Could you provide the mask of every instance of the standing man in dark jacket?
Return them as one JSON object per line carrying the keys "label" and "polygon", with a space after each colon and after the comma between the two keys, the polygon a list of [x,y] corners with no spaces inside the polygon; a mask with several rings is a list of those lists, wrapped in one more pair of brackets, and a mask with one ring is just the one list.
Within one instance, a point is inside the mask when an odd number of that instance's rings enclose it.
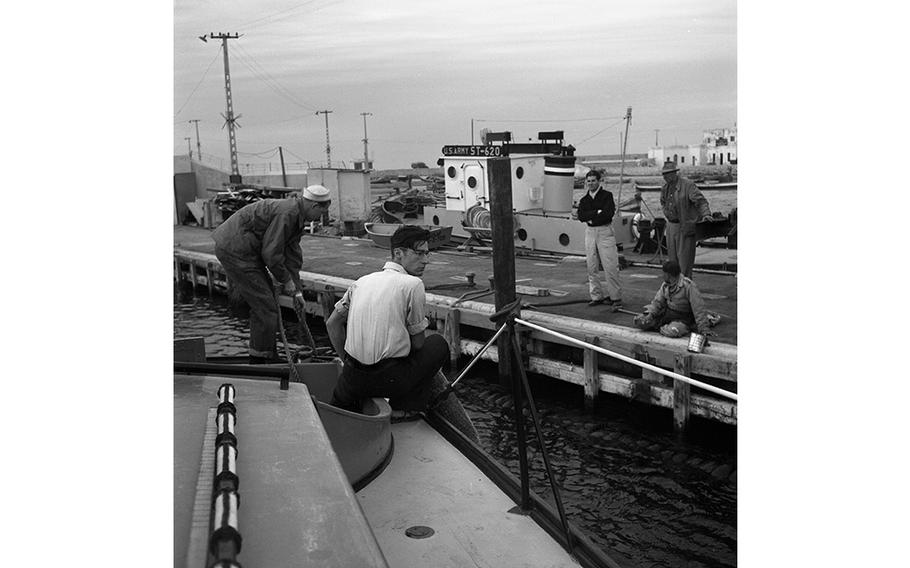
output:
{"label": "standing man in dark jacket", "polygon": [[665,162],[661,172],[665,182],[661,188],[660,203],[667,222],[667,244],[669,260],[678,262],[684,275],[691,279],[695,255],[695,223],[701,220],[712,220],[711,213],[707,200],[693,182],[678,175],[679,167],[673,162]]}
{"label": "standing man in dark jacket", "polygon": [[[621,306],[621,287],[619,277],[618,255],[612,222],[616,209],[612,193],[601,187],[602,175],[600,171],[591,169],[585,176],[585,186],[587,193],[579,200],[577,214],[578,220],[586,223],[585,240],[587,271],[591,306],[605,303],[617,309]],[[598,273],[598,255],[606,276],[607,297],[605,297]]]}
{"label": "standing man in dark jacket", "polygon": [[298,275],[302,265],[302,253],[299,242],[307,222],[320,219],[330,205],[329,190],[321,185],[312,185],[303,190],[301,197],[261,200],[245,206],[231,216],[214,231],[215,253],[232,284],[251,308],[249,353],[251,364],[277,359],[276,334],[280,315],[275,296],[276,289],[290,296],[303,289]]}

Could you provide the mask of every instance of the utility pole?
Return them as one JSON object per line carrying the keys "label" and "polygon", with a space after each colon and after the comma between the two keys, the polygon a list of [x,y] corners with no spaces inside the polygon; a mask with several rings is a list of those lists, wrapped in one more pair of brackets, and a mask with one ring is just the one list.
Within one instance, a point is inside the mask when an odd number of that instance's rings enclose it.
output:
{"label": "utility pole", "polygon": [[198,127],[199,119],[192,119],[187,122],[190,123],[195,123],[196,140],[197,150],[197,159],[201,161],[201,148]]}
{"label": "utility pole", "polygon": [[474,145],[474,120],[472,117],[471,122],[471,145]]}
{"label": "utility pole", "polygon": [[188,147],[188,154],[191,161],[192,159],[192,151],[190,143],[191,142],[191,138],[189,137],[185,137],[183,138],[187,141]]}
{"label": "utility pole", "polygon": [[369,169],[368,148],[367,128],[366,117],[368,116],[372,116],[372,113],[362,112],[360,116],[363,116],[364,130],[364,137],[363,141],[364,145],[364,158],[363,169],[365,170]]}
{"label": "utility pole", "polygon": [[655,147],[659,147],[659,129],[655,129]]}
{"label": "utility pole", "polygon": [[232,34],[228,33],[210,33],[208,38],[204,35],[198,38],[207,43],[207,39],[221,39],[224,59],[225,90],[226,96],[226,114],[222,114],[228,127],[231,165],[232,172],[230,178],[231,183],[240,183],[241,181],[237,156],[237,149],[235,131],[235,127],[241,126],[235,122],[241,115],[234,116],[232,99],[230,73],[229,70],[228,39],[237,39],[242,36],[236,33]]}
{"label": "utility pole", "polygon": [[315,115],[323,114],[325,115],[326,133],[326,145],[327,167],[331,169],[331,154],[329,134],[328,114],[332,113],[332,110],[325,110],[321,111],[316,111]]}
{"label": "utility pole", "polygon": [[281,166],[282,178],[284,187],[288,187],[284,160],[283,155],[283,150],[281,146],[278,146]]}

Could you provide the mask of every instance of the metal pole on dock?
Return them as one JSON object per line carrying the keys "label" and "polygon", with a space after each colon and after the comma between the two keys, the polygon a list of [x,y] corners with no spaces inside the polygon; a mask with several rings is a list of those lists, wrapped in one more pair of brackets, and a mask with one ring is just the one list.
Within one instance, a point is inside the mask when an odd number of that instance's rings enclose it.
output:
{"label": "metal pole on dock", "polygon": [[[487,161],[487,177],[490,196],[490,207],[492,222],[491,232],[492,240],[494,301],[497,312],[516,300],[515,275],[514,227],[511,179],[510,158],[492,158]],[[513,372],[513,359],[510,355],[513,348],[514,325],[510,325],[508,330],[498,340],[497,347],[499,355],[498,361],[499,385],[512,388],[521,484],[520,508],[528,512],[531,508],[526,438],[522,399],[522,386],[519,375]]]}

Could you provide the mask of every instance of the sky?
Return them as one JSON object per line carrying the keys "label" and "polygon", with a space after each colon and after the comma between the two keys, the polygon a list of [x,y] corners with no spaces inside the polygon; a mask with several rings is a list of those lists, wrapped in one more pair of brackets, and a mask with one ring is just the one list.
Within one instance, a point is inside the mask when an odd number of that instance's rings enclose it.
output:
{"label": "sky", "polygon": [[214,33],[242,34],[228,42],[233,108],[240,127],[236,132],[239,163],[278,162],[277,148],[281,145],[287,162],[324,163],[326,142],[325,116],[315,112],[328,110],[332,165],[363,158],[364,112],[370,156],[376,169],[404,168],[420,160],[433,166],[444,144],[471,144],[473,118],[475,143],[480,143],[480,129],[512,131],[514,140],[536,139],[540,130],[564,130],[566,144],[575,145],[578,155],[619,154],[627,107],[632,107],[627,151],[642,154],[653,144],[698,144],[705,129],[732,127],[737,121],[737,4],[728,0],[639,1],[583,0],[544,3],[513,0],[428,3],[411,0],[289,0],[241,1],[177,0],[174,5],[173,154],[196,153],[196,122],[202,152],[229,161],[229,143],[223,117],[226,107],[221,40],[200,41],[199,36]]}

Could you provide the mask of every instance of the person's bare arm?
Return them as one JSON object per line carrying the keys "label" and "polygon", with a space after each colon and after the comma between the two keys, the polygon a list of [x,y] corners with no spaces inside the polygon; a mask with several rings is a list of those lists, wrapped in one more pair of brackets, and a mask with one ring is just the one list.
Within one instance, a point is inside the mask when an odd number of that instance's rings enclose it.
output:
{"label": "person's bare arm", "polygon": [[344,346],[346,338],[346,326],[347,314],[346,312],[342,315],[338,309],[335,309],[326,321],[326,326],[330,341],[338,357],[343,358],[344,354]]}

